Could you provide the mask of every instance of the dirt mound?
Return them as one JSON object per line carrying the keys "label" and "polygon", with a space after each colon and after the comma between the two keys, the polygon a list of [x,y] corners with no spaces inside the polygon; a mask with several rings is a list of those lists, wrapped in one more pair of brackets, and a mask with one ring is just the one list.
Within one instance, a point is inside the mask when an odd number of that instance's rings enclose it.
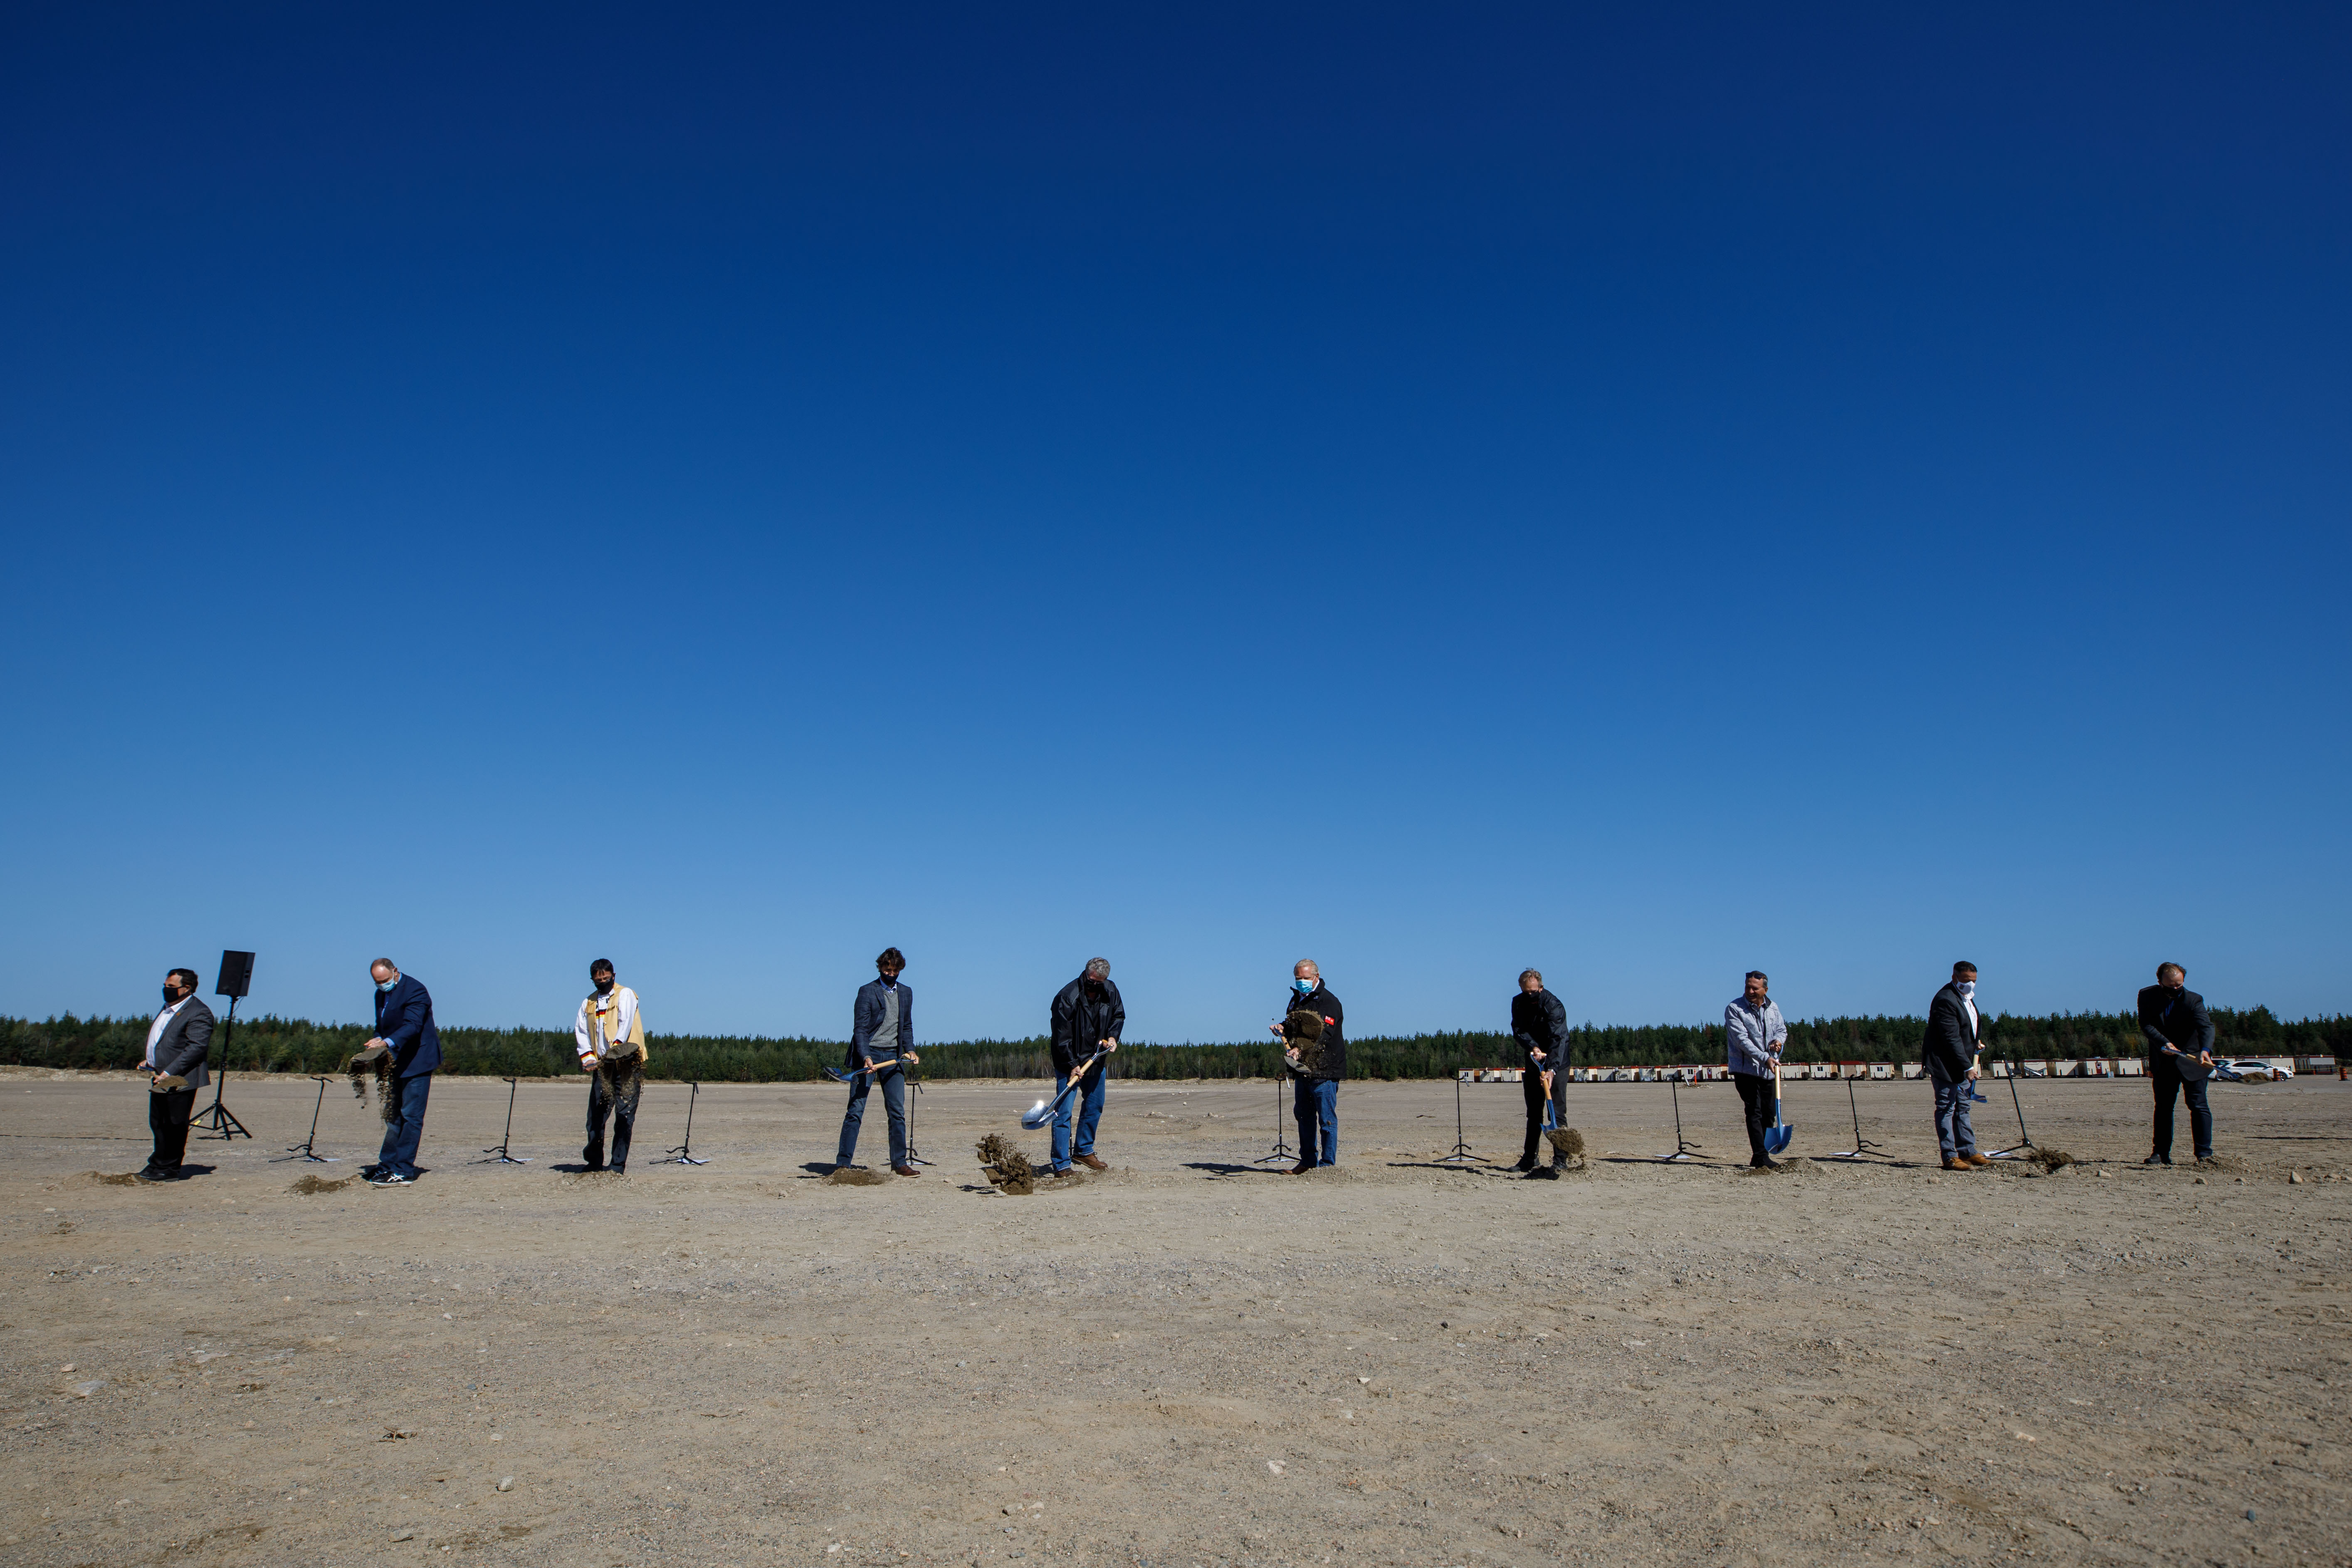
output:
{"label": "dirt mound", "polygon": [[2241,1157],[2227,1155],[2216,1155],[2204,1160],[2194,1162],[2194,1168],[2201,1172],[2240,1174],[2246,1173],[2250,1169],[2248,1163]]}
{"label": "dirt mound", "polygon": [[1035,1191],[1035,1172],[1025,1155],[1000,1133],[990,1133],[979,1141],[975,1148],[985,1174],[992,1185],[1011,1195],[1029,1195]]}
{"label": "dirt mound", "polygon": [[106,1173],[94,1171],[83,1173],[81,1179],[89,1184],[119,1186],[133,1185],[137,1179],[135,1173]]}
{"label": "dirt mound", "polygon": [[851,1167],[840,1167],[822,1178],[832,1184],[866,1186],[888,1184],[890,1178],[876,1171]]}
{"label": "dirt mound", "polygon": [[309,1196],[341,1191],[349,1186],[357,1179],[356,1174],[331,1180],[306,1173],[289,1185],[289,1192],[296,1195]]}
{"label": "dirt mound", "polygon": [[2046,1172],[2051,1172],[2077,1163],[2073,1155],[2063,1151],[2046,1149],[2036,1147],[2024,1157],[2029,1162],[2038,1165]]}

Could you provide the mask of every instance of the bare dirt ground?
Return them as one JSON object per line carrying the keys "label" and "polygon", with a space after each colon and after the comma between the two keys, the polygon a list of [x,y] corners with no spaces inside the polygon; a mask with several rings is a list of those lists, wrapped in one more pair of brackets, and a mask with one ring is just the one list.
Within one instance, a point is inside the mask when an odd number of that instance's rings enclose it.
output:
{"label": "bare dirt ground", "polygon": [[[1597,1156],[1590,1173],[1551,1183],[1434,1165],[1454,1137],[1449,1084],[1349,1085],[1341,1094],[1341,1168],[1302,1179],[1250,1163],[1273,1140],[1272,1085],[1114,1085],[1100,1148],[1114,1173],[1012,1198],[979,1181],[972,1142],[1014,1124],[1036,1086],[936,1084],[917,1100],[923,1178],[839,1186],[806,1168],[830,1155],[843,1091],[829,1086],[713,1086],[695,1114],[696,1166],[650,1164],[682,1130],[686,1089],[650,1087],[628,1175],[575,1175],[583,1085],[525,1083],[514,1119],[522,1167],[468,1163],[499,1137],[505,1085],[450,1079],[434,1092],[419,1186],[293,1194],[305,1174],[340,1180],[372,1154],[379,1124],[335,1082],[320,1129],[334,1166],[270,1163],[310,1122],[312,1084],[238,1079],[227,1099],[259,1140],[194,1144],[194,1179],[158,1187],[106,1184],[144,1159],[144,1091],[132,1077],[0,1070],[1,1558],[13,1564],[435,1563],[479,1553],[522,1564],[1253,1564],[1854,1562],[2352,1563],[2351,1085],[2315,1080],[2215,1091],[2226,1170],[2142,1170],[2147,1090],[2137,1082],[2034,1083],[2023,1091],[2035,1139],[2092,1163],[2053,1176],[1936,1171],[1924,1085],[1863,1085],[1864,1130],[1900,1163],[1749,1174],[1727,1085],[1683,1095],[1685,1122],[1714,1163],[1660,1165],[1675,1142],[1664,1085],[1580,1086],[1575,1113]],[[1848,1146],[1845,1087],[1791,1084],[1796,1157]],[[1507,1160],[1517,1153],[1517,1089],[1465,1089],[1471,1142]],[[877,1100],[860,1154],[885,1166]],[[2003,1085],[1984,1128],[2014,1132]]]}

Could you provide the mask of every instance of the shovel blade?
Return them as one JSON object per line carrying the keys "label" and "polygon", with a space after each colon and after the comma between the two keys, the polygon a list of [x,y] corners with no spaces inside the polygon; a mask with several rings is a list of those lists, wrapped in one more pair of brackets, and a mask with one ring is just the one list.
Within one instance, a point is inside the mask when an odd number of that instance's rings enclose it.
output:
{"label": "shovel blade", "polygon": [[1021,1116],[1021,1124],[1025,1129],[1033,1131],[1045,1126],[1052,1120],[1052,1111],[1047,1100],[1041,1099]]}
{"label": "shovel blade", "polygon": [[1765,1134],[1765,1144],[1768,1153],[1779,1154],[1787,1149],[1792,1138],[1794,1128],[1793,1123],[1780,1123],[1769,1128]]}

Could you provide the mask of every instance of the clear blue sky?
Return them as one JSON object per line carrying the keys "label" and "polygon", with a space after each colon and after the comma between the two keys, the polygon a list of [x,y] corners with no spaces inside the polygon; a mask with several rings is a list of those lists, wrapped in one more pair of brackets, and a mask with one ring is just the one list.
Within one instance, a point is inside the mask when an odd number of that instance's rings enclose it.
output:
{"label": "clear blue sky", "polygon": [[2352,547],[2352,21],[2340,6],[859,6],[445,5],[11,5],[0,24],[0,521],[8,568],[0,856],[0,1013],[152,1009],[163,969],[257,949],[256,1011],[364,1018],[370,958],[394,955],[457,1024],[565,1023],[594,955],[614,957],[658,1029],[839,1035],[880,947],[906,949],[924,1037],[1029,1035],[1088,955],[1110,957],[1139,1040],[1234,1039],[1262,1031],[1296,957],[1318,957],[1358,1033],[1501,1026],[1518,969],[1543,967],[1576,1020],[1704,1019],[1759,965],[1792,1014],[1921,1010],[1956,956],[1978,962],[1993,1010],[2117,1009],[2171,957],[2217,1005],[2352,1009],[2346,584]]}

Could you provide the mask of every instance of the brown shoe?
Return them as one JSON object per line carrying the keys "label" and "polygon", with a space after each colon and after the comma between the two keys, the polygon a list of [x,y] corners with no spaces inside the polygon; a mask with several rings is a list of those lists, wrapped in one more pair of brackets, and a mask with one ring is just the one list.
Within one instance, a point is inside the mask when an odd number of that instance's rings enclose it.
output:
{"label": "brown shoe", "polygon": [[1979,1153],[1972,1152],[1959,1157],[1973,1167],[1979,1169],[1990,1168],[1993,1163],[1991,1160]]}
{"label": "brown shoe", "polygon": [[1288,1173],[1295,1174],[1301,1174],[1306,1173],[1313,1168],[1311,1163],[1303,1161],[1290,1169]]}
{"label": "brown shoe", "polygon": [[895,1173],[903,1177],[918,1177],[919,1173],[911,1167],[904,1164],[894,1164],[892,1168]]}
{"label": "brown shoe", "polygon": [[1106,1171],[1109,1168],[1106,1163],[1092,1153],[1077,1156],[1077,1162],[1095,1171]]}
{"label": "brown shoe", "polygon": [[1942,1169],[1948,1171],[1958,1171],[1963,1172],[1973,1171],[1976,1167],[1960,1157],[1945,1159],[1942,1163]]}

